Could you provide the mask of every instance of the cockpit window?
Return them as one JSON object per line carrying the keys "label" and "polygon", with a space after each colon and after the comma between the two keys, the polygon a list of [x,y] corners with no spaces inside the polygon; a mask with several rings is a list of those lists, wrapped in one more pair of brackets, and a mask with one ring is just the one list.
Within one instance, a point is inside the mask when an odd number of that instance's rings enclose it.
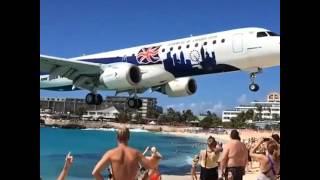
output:
{"label": "cockpit window", "polygon": [[257,37],[260,38],[258,37],[263,37],[268,36],[266,32],[257,32]]}
{"label": "cockpit window", "polygon": [[269,35],[270,36],[279,36],[279,35],[273,32],[269,32],[271,31],[267,32]]}

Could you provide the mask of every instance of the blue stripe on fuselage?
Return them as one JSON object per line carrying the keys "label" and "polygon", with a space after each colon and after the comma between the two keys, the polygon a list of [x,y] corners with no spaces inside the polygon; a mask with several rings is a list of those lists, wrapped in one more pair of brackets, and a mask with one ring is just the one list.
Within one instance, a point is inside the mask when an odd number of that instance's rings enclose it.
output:
{"label": "blue stripe on fuselage", "polygon": [[[164,64],[165,70],[171,73],[176,77],[192,76],[197,75],[216,73],[235,71],[240,70],[239,68],[226,64],[216,64],[215,53],[214,51],[205,51],[203,47],[198,51],[201,56],[201,59],[199,59],[198,63],[194,64],[194,60],[192,64],[191,62],[192,60],[185,58],[185,52],[181,51],[178,53],[172,53],[171,51],[166,54],[167,58],[162,61],[159,61],[155,63],[145,64],[139,64],[135,56],[113,57],[104,58],[86,59],[81,59],[77,61],[82,61],[94,63],[107,64],[122,62],[130,63],[136,65],[147,65],[160,64]],[[40,72],[40,75],[46,75],[49,73],[44,73]]]}

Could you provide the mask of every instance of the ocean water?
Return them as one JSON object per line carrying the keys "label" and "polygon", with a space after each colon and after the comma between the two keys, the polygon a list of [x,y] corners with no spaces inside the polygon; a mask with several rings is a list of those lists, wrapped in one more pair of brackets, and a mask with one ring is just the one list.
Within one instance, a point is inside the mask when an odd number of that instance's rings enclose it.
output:
{"label": "ocean water", "polygon": [[[67,153],[70,152],[74,157],[74,162],[69,172],[68,179],[77,179],[81,180],[88,179],[92,179],[91,173],[95,165],[105,152],[110,149],[116,147],[116,132],[112,129],[87,129],[83,130],[75,129],[45,128],[40,128],[40,175],[44,180],[51,179],[56,179],[60,172],[64,164],[64,160]],[[184,174],[190,171],[192,158],[205,145],[199,145],[206,141],[196,138],[188,138],[180,137],[158,133],[154,133],[143,130],[131,130],[129,145],[143,152],[147,146],[156,146],[163,158],[160,163],[160,170],[162,174]],[[107,175],[106,171],[103,175]]]}

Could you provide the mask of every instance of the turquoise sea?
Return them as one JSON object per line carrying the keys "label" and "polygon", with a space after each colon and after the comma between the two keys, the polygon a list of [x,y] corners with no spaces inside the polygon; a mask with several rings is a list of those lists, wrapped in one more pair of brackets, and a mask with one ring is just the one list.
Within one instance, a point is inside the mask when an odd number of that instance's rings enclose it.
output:
{"label": "turquoise sea", "polygon": [[[70,152],[74,157],[74,161],[71,169],[69,173],[68,179],[92,179],[91,173],[96,163],[106,151],[116,146],[117,146],[115,129],[87,129],[83,130],[75,129],[45,128],[40,128],[40,175],[44,180],[51,179],[56,179],[60,172],[64,164],[64,160],[67,153]],[[130,130],[131,134],[130,138],[129,145],[143,152],[147,146],[156,146],[159,151],[162,155],[163,159],[160,164],[160,170],[162,174],[184,174],[190,171],[192,157],[204,146],[199,143],[203,143],[206,141],[195,138],[187,138],[168,135],[160,133],[154,133],[143,130]],[[104,173],[106,176],[107,172]]]}

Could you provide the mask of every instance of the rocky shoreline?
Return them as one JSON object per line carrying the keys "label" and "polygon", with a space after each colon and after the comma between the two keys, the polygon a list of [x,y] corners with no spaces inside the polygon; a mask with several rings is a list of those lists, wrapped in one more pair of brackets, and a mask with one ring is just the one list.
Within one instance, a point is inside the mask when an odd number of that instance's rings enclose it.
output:
{"label": "rocky shoreline", "polygon": [[156,125],[136,124],[126,124],[113,122],[99,121],[76,120],[61,120],[46,118],[48,119],[42,119],[42,122],[40,119],[40,127],[55,127],[69,129],[76,129],[97,128],[118,128],[122,126],[126,126],[131,129],[142,129],[150,131],[159,132],[184,132],[186,127],[176,127],[161,125]]}

